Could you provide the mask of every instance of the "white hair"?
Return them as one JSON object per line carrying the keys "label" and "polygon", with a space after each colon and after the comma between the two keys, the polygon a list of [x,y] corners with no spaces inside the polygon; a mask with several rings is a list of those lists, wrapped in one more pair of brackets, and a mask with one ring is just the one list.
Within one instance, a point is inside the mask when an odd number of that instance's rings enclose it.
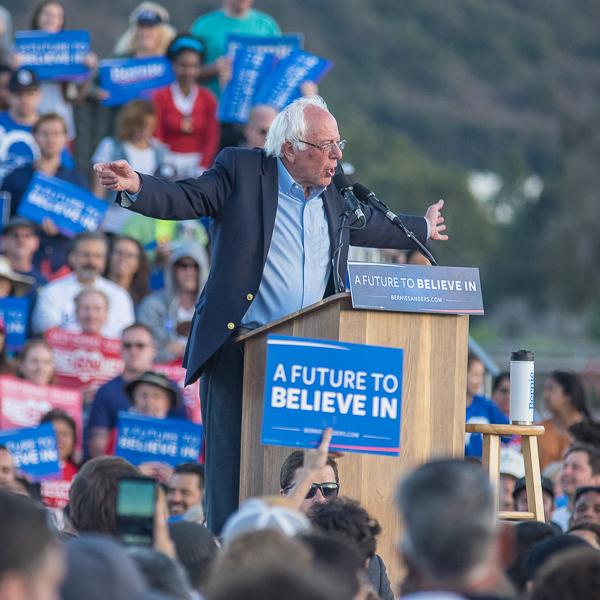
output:
{"label": "white hair", "polygon": [[267,134],[264,149],[268,156],[280,157],[282,153],[282,147],[285,142],[292,142],[296,149],[304,149],[305,145],[297,140],[304,139],[306,132],[306,128],[305,109],[310,106],[316,107],[328,112],[327,104],[318,94],[313,96],[303,97],[294,101],[285,108],[276,116],[271,125]]}

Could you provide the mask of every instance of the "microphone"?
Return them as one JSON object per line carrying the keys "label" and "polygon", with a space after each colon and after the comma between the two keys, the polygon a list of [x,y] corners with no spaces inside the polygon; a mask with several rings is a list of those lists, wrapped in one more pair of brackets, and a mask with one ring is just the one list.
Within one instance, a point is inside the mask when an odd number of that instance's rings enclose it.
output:
{"label": "microphone", "polygon": [[333,182],[338,191],[345,198],[345,207],[347,211],[354,214],[363,227],[366,225],[366,218],[358,200],[353,191],[353,185],[349,178],[343,173],[339,173],[333,176]]}
{"label": "microphone", "polygon": [[418,240],[412,231],[407,228],[398,215],[391,211],[385,203],[377,198],[373,191],[369,189],[365,186],[359,183],[354,183],[353,190],[356,198],[365,204],[369,204],[374,208],[384,214],[386,218],[399,227],[409,239],[413,241],[420,253],[431,262],[432,265],[437,266],[439,265],[427,247]]}

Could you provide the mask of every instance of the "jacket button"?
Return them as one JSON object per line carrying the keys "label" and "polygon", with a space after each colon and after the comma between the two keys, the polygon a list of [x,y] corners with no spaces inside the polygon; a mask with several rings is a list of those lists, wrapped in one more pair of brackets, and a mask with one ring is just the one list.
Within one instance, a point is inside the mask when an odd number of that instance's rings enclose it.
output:
{"label": "jacket button", "polygon": [[235,324],[233,322],[229,322],[227,325],[227,327],[229,330],[233,330],[235,328]]}
{"label": "jacket button", "polygon": [[254,294],[248,293],[246,297],[248,301],[252,301],[254,297],[253,295]]}

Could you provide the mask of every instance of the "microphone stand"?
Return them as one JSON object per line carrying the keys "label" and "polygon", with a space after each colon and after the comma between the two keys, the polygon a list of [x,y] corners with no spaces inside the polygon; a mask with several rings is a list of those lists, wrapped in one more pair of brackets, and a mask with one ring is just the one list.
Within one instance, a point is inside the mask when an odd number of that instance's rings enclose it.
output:
{"label": "microphone stand", "polygon": [[336,237],[336,247],[332,256],[332,264],[334,284],[335,293],[340,293],[345,291],[345,284],[342,277],[339,272],[341,256],[341,249],[343,245],[342,235],[343,237],[343,231],[346,226],[347,221],[352,211],[348,209],[346,211],[340,214],[339,222]]}
{"label": "microphone stand", "polygon": [[388,220],[389,220],[402,230],[405,235],[413,242],[421,254],[430,261],[433,266],[438,266],[437,262],[426,246],[419,241],[412,231],[407,228],[398,215],[391,211],[387,205],[372,194],[369,194],[363,201],[367,202],[374,208],[385,215]]}

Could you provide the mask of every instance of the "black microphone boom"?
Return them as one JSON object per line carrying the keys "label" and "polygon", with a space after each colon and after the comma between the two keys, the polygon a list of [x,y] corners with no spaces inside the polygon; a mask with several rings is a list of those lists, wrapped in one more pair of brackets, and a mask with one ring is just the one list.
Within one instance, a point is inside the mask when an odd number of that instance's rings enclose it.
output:
{"label": "black microphone boom", "polygon": [[366,218],[360,206],[360,204],[353,191],[353,185],[349,178],[343,173],[339,173],[333,176],[333,182],[339,193],[344,197],[346,206],[345,210],[355,215],[357,219],[363,227],[366,225]]}
{"label": "black microphone boom", "polygon": [[373,191],[369,189],[365,186],[359,183],[355,183],[353,187],[354,195],[362,202],[370,205],[377,210],[383,213],[386,217],[389,220],[401,229],[408,238],[412,240],[422,255],[430,261],[432,265],[437,266],[437,262],[427,247],[418,240],[412,231],[407,228],[398,215],[391,211],[387,205],[376,197]]}

